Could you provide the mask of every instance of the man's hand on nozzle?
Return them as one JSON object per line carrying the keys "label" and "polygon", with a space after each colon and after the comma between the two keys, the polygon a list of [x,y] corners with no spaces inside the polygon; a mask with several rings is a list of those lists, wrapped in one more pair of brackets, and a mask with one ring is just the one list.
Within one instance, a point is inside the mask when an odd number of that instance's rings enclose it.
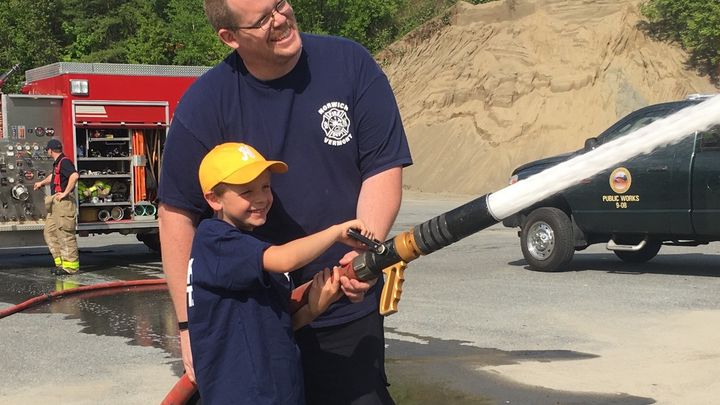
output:
{"label": "man's hand on nozzle", "polygon": [[[341,289],[351,302],[356,303],[362,302],[366,293],[377,281],[377,279],[367,281],[363,281],[355,279],[351,279],[346,276],[340,276],[340,285]],[[358,251],[350,251],[338,262],[342,267],[351,263],[353,259],[359,255]]]}

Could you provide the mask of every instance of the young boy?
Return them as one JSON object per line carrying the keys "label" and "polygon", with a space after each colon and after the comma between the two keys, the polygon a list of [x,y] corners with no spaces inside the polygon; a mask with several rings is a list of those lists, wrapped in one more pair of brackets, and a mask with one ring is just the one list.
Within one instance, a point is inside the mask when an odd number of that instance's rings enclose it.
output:
{"label": "young boy", "polygon": [[267,161],[253,147],[240,143],[224,143],[211,150],[199,165],[199,179],[206,201],[215,212],[215,217],[201,222],[194,237],[188,271],[188,319],[195,373],[202,400],[206,404],[272,404],[283,405],[304,404],[304,391],[299,351],[293,337],[293,331],[309,323],[340,297],[338,270],[318,272],[313,281],[307,304],[291,316],[288,309],[291,285],[286,273],[306,265],[337,241],[358,249],[363,246],[346,235],[349,228],[356,228],[369,237],[373,237],[360,220],[353,220],[275,247],[246,233],[264,224],[273,199],[270,184],[271,173],[285,173],[288,165],[279,161]]}

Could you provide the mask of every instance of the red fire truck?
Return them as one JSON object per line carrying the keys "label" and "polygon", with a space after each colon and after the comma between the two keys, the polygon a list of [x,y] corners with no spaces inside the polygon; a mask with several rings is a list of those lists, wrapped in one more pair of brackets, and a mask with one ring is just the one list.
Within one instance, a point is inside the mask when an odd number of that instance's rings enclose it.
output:
{"label": "red fire truck", "polygon": [[46,212],[43,201],[50,189],[33,191],[33,183],[52,174],[52,162],[44,149],[48,140],[54,138],[62,141],[64,153],[74,162],[80,176],[76,191],[78,199],[78,220],[77,231],[80,236],[111,233],[134,234],[152,250],[159,250],[156,198],[159,173],[167,131],[175,108],[181,96],[191,83],[209,68],[203,67],[60,62],[27,71],[21,94],[0,94],[0,247],[44,245],[42,233]]}

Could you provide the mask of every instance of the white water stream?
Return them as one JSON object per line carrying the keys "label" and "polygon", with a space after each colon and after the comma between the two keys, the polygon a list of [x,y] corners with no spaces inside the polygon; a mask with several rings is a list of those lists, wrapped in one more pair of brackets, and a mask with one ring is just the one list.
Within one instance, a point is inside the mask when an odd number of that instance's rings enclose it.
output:
{"label": "white water stream", "polygon": [[686,108],[606,144],[602,145],[591,151],[568,160],[491,194],[487,197],[487,205],[490,212],[496,219],[501,220],[515,213],[578,183],[584,179],[591,177],[599,172],[639,155],[647,154],[660,147],[676,143],[686,136],[693,134],[697,131],[704,131],[715,125],[720,124],[720,94],[691,107]]}

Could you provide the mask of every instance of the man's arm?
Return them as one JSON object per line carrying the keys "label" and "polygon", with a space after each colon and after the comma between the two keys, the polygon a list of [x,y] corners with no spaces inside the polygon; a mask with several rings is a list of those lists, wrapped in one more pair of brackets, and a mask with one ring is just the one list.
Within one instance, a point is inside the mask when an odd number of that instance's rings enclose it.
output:
{"label": "man's arm", "polygon": [[358,200],[357,213],[357,217],[365,222],[368,227],[375,235],[378,239],[384,241],[388,234],[397,216],[401,204],[402,192],[402,167],[395,167],[379,173],[365,180],[362,184]]}
{"label": "man's arm", "polygon": [[[394,167],[368,178],[362,183],[357,206],[357,217],[363,221],[379,240],[384,241],[388,234],[396,218],[400,207],[402,195],[402,167]],[[345,277],[341,277],[341,288],[351,301],[356,302],[361,301],[367,291],[377,281],[363,282]],[[341,265],[349,263],[358,253],[350,252],[340,261]]]}
{"label": "man's arm", "polygon": [[74,188],[79,178],[79,174],[77,172],[73,172],[68,178],[68,180],[67,185],[65,189],[58,198],[58,200],[64,198],[70,194],[70,193]]}
{"label": "man's arm", "polygon": [[[173,303],[178,321],[187,321],[187,302],[186,298],[187,270],[193,238],[195,233],[195,227],[198,220],[198,216],[187,211],[166,205],[161,203],[158,210],[160,238],[161,246],[166,247],[161,249],[163,268],[171,298]],[[180,331],[180,340],[184,366],[190,380],[195,382],[188,330]]]}
{"label": "man's arm", "polygon": [[34,183],[33,188],[34,190],[38,190],[40,188],[45,186],[49,184],[51,180],[51,176],[48,176],[43,179],[39,181]]}

